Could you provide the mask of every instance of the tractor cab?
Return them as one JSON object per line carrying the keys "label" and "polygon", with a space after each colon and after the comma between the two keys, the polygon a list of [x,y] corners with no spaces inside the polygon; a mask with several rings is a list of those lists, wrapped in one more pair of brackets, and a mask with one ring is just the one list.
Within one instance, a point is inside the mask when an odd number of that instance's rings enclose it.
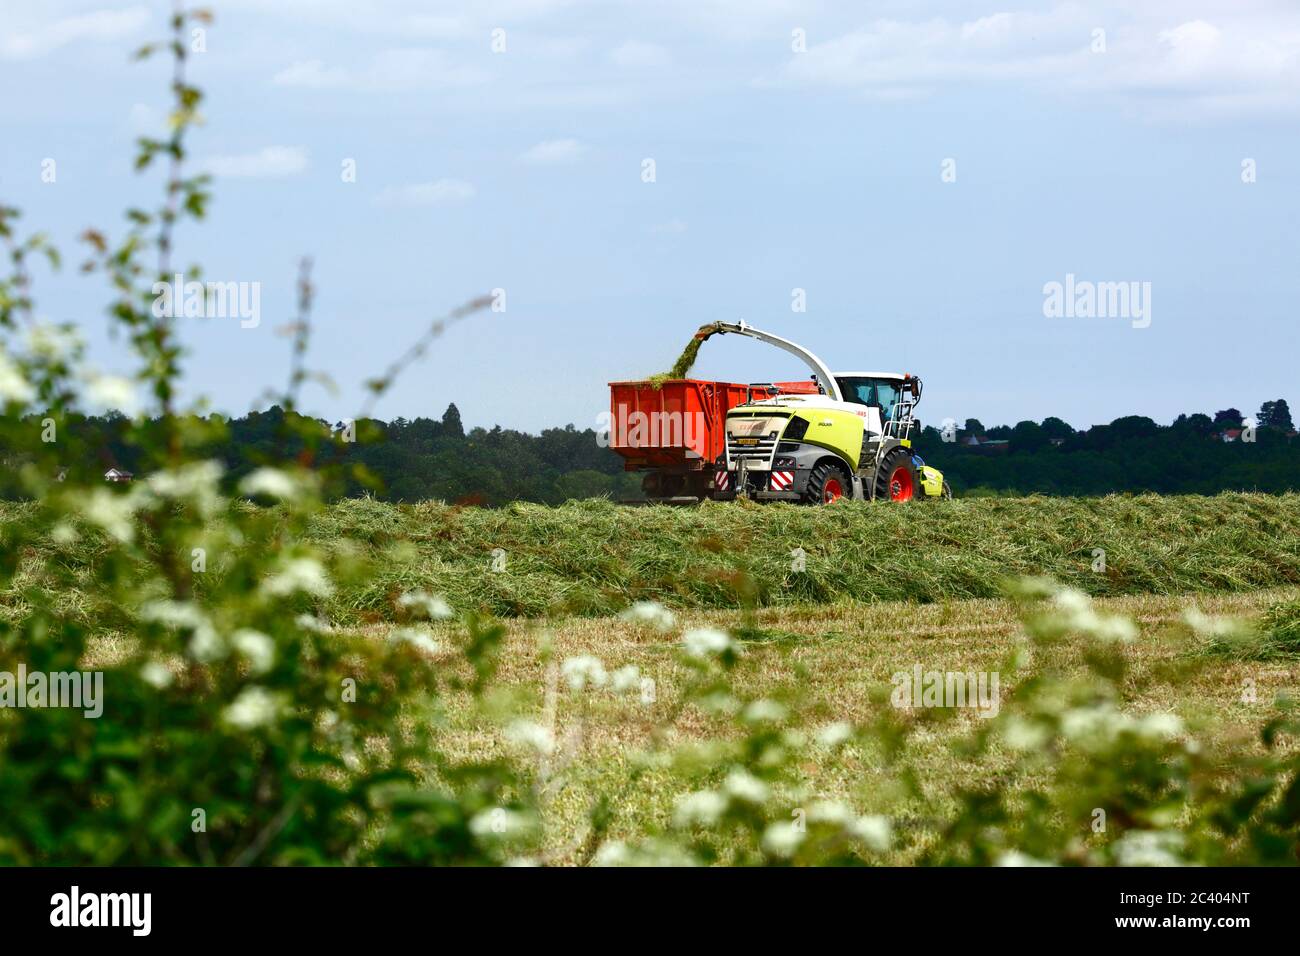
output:
{"label": "tractor cab", "polygon": [[901,439],[910,437],[913,425],[912,412],[920,397],[921,385],[920,380],[908,374],[889,372],[847,372],[833,374],[845,402],[862,405],[875,412],[865,418],[868,433],[879,435],[884,434]]}

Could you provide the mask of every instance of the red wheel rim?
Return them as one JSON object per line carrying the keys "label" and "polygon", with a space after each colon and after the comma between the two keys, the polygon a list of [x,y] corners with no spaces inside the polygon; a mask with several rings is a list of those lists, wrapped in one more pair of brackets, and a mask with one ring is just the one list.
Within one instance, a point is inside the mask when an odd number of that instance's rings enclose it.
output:
{"label": "red wheel rim", "polygon": [[911,471],[905,466],[898,466],[891,475],[889,485],[890,497],[891,501],[911,501],[914,494],[914,484]]}
{"label": "red wheel rim", "polygon": [[840,499],[843,495],[843,486],[837,478],[830,478],[825,482],[823,493],[823,503],[831,503]]}

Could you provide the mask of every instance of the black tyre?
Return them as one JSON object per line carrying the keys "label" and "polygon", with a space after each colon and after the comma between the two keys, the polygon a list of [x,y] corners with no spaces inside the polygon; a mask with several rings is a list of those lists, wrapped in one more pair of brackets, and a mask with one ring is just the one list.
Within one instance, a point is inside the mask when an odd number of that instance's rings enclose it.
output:
{"label": "black tyre", "polygon": [[851,495],[851,486],[848,472],[843,468],[831,462],[822,462],[813,468],[804,494],[804,502],[812,504],[829,504]]}
{"label": "black tyre", "polygon": [[875,498],[901,502],[913,501],[916,497],[920,487],[917,473],[909,449],[897,447],[887,453],[881,463],[875,478]]}
{"label": "black tyre", "polygon": [[943,500],[952,500],[953,496],[952,488],[946,480],[942,484],[941,492],[939,497]]}

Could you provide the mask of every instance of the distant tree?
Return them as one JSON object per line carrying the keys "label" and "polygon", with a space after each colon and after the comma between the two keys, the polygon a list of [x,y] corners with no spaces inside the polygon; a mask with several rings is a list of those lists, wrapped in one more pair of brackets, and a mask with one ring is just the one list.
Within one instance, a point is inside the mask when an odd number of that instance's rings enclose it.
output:
{"label": "distant tree", "polygon": [[965,421],[964,432],[973,435],[984,435],[986,430],[984,425],[977,419],[969,418]]}
{"label": "distant tree", "polygon": [[1294,426],[1288,404],[1284,398],[1273,401],[1264,401],[1257,416],[1257,424],[1262,427],[1268,427],[1288,432],[1294,429]]}
{"label": "distant tree", "polygon": [[1074,435],[1074,429],[1067,423],[1061,419],[1056,417],[1048,417],[1042,421],[1041,426],[1044,433],[1049,440],[1062,439],[1068,439]]}
{"label": "distant tree", "polygon": [[1229,408],[1216,412],[1213,421],[1214,428],[1241,428],[1244,416],[1237,408]]}
{"label": "distant tree", "polygon": [[1050,442],[1041,425],[1032,421],[1020,421],[1011,431],[1010,439],[1012,451],[1019,452],[1032,452],[1041,448]]}
{"label": "distant tree", "polygon": [[1159,433],[1160,427],[1150,418],[1143,416],[1125,416],[1110,422],[1109,436],[1112,441],[1153,438]]}
{"label": "distant tree", "polygon": [[448,407],[441,420],[443,436],[460,439],[465,437],[461,415],[453,401]]}

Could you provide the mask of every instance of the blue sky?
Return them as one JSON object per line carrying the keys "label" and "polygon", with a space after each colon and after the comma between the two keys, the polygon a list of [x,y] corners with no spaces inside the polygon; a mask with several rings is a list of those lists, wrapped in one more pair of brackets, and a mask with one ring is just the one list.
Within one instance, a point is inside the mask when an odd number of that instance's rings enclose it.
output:
{"label": "blue sky", "polygon": [[[610,382],[665,370],[698,325],[739,318],[807,344],[835,369],[901,369],[926,379],[921,418],[1009,422],[1055,414],[1080,427],[1136,412],[1167,422],[1177,413],[1235,406],[1249,413],[1279,395],[1298,402],[1294,306],[1300,290],[1295,233],[1300,211],[1300,8],[1283,2],[1012,3],[797,3],[780,0],[675,0],[637,5],[557,0],[482,0],[473,4],[376,0],[219,0],[191,76],[209,95],[192,156],[217,176],[211,219],[180,234],[180,261],[202,261],[209,279],[261,283],[261,325],[221,318],[185,324],[192,385],[219,409],[240,414],[285,376],[288,343],[274,330],[292,317],[296,259],[313,256],[318,287],[313,364],[338,380],[340,392],[308,391],[308,408],[335,421],[359,409],[362,381],[382,368],[441,311],[493,288],[506,290],[506,309],[455,326],[376,408],[380,417],[436,415],[455,400],[468,424],[595,426]],[[74,266],[82,228],[121,231],[121,209],[157,196],[158,179],[131,173],[132,138],[159,129],[167,102],[164,63],[130,63],[129,52],[164,29],[167,4],[51,1],[0,7],[0,200],[24,209],[26,226],[48,229]],[[104,286],[72,269],[35,275],[41,314],[83,325],[101,367],[127,372],[123,350],[105,334]],[[1127,318],[1046,318],[1043,287],[1070,274],[1083,281],[1151,283],[1150,326],[1136,329]],[[735,337],[710,341],[695,374],[744,382],[806,375],[787,355]],[[56,181],[42,182],[42,161],[53,158]],[[356,161],[356,182],[342,181],[343,161]],[[806,312],[792,311],[794,289],[805,290]],[[644,160],[655,161],[655,182],[642,181]]]}

